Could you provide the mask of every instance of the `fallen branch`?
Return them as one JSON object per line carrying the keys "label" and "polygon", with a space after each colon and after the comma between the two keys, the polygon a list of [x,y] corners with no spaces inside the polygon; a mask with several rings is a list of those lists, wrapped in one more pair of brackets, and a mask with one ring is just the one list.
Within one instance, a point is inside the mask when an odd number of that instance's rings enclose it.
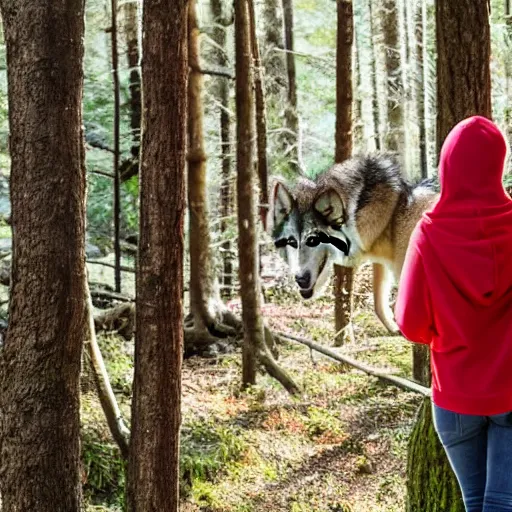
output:
{"label": "fallen branch", "polygon": [[111,292],[104,290],[92,290],[90,294],[96,298],[116,300],[122,302],[133,302],[136,300],[132,297],[120,294],[115,292]]}
{"label": "fallen branch", "polygon": [[235,77],[231,71],[226,69],[207,69],[199,68],[196,66],[191,66],[191,69],[201,74],[222,77],[227,78],[233,81]]}
{"label": "fallen branch", "polygon": [[[107,262],[105,262],[94,260],[86,259],[86,263],[92,264],[99,265],[115,269],[115,265]],[[122,266],[120,267],[121,271],[131,273],[136,273],[136,272],[135,268],[126,266]]]}
{"label": "fallen branch", "polygon": [[115,396],[111,386],[104,362],[97,340],[95,329],[95,322],[91,294],[86,283],[87,319],[88,341],[86,344],[96,386],[99,398],[112,435],[119,447],[124,461],[128,460],[128,452],[130,432],[125,425]]}
{"label": "fallen branch", "polygon": [[339,362],[347,364],[367,374],[375,377],[387,384],[391,384],[407,391],[415,392],[427,397],[431,397],[431,390],[428,388],[408,379],[384,373],[384,370],[371,367],[348,356],[339,354],[336,352],[313,342],[307,339],[282,332],[276,332],[281,337],[302,344]]}

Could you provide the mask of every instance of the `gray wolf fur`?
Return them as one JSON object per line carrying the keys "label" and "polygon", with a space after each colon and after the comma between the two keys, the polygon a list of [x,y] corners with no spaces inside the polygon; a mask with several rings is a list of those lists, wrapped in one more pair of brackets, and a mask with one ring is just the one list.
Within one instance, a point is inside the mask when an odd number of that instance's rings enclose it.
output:
{"label": "gray wolf fur", "polygon": [[373,262],[373,289],[376,314],[389,331],[398,332],[389,303],[389,295],[393,280],[398,281],[400,276],[411,233],[424,212],[430,208],[437,198],[432,183],[424,182],[412,185],[403,178],[400,168],[392,155],[374,154],[353,158],[334,166],[313,180],[301,178],[292,189],[279,179],[274,183],[270,195],[270,205],[267,223],[268,229],[280,254],[288,264],[305,299],[312,298],[321,292],[328,280],[333,264],[355,268],[367,261]]}

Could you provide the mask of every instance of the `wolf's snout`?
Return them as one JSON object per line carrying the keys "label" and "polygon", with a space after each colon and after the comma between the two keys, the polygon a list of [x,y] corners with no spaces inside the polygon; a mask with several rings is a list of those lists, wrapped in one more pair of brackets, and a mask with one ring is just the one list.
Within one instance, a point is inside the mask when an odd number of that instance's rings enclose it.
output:
{"label": "wolf's snout", "polygon": [[310,288],[311,282],[311,273],[307,270],[300,274],[296,274],[295,279],[300,288],[305,289],[306,289]]}

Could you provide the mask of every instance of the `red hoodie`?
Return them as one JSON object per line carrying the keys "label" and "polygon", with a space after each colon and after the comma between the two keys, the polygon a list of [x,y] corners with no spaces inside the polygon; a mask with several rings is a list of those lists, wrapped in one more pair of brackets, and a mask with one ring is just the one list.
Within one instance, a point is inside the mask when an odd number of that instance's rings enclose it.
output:
{"label": "red hoodie", "polygon": [[502,180],[507,148],[503,135],[491,121],[481,117],[472,117],[458,124],[446,138],[441,153],[439,172],[442,193],[432,211],[425,214],[412,235],[401,277],[395,312],[396,320],[404,335],[412,341],[431,345],[431,353],[433,401],[440,407],[463,414],[490,415],[512,411],[512,201],[503,188]]}

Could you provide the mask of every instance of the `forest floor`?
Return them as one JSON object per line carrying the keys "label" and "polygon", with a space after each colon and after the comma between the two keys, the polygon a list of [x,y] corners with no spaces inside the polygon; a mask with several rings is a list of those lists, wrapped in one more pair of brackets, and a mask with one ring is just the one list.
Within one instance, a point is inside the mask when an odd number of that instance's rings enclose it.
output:
{"label": "forest floor", "polygon": [[[182,512],[391,512],[404,510],[407,442],[421,397],[380,383],[376,379],[310,351],[307,347],[292,343],[280,346],[280,364],[291,374],[302,390],[301,396],[292,399],[272,378],[260,374],[257,386],[244,393],[240,392],[241,361],[239,352],[208,359],[193,357],[184,362],[183,383],[182,478]],[[108,441],[109,437],[92,391],[84,393],[84,482],[91,498],[90,510],[119,510],[122,491],[122,463],[111,466],[116,450]],[[399,375],[409,376],[411,372],[411,348],[403,338],[388,336],[372,312],[371,293],[368,268],[358,273],[356,292],[355,343],[335,350]],[[307,303],[286,287],[267,289],[267,302],[264,307],[265,319],[272,328],[300,335],[332,347],[333,306],[328,297]],[[121,399],[125,413],[129,414],[129,372],[127,368],[132,349],[126,342],[120,357],[114,337],[103,337],[102,344],[114,387]],[[105,502],[117,495],[117,505],[106,506]],[[228,304],[238,312],[240,303],[235,299]]]}

